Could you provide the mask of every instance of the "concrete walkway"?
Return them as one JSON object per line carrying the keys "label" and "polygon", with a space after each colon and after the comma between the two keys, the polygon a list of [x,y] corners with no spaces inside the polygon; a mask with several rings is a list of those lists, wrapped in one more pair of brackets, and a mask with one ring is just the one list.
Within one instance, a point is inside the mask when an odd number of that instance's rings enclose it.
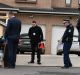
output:
{"label": "concrete walkway", "polygon": [[[35,63],[33,64],[28,64],[28,63],[30,60],[30,55],[17,55],[17,58],[16,65],[31,66],[63,66],[63,56],[51,55],[42,55],[41,58],[41,63],[43,64],[39,65],[37,64],[37,60],[35,55]],[[70,55],[71,61],[73,65],[73,67],[80,67],[80,57],[76,55]]]}

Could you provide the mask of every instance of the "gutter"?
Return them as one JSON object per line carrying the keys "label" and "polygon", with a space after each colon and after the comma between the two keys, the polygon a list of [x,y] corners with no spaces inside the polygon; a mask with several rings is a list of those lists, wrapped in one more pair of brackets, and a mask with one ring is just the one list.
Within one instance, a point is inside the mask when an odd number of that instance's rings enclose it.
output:
{"label": "gutter", "polygon": [[70,12],[61,12],[49,11],[35,11],[25,10],[21,10],[18,8],[0,8],[0,10],[7,11],[8,9],[8,11],[12,10],[13,11],[17,11],[21,13],[32,13],[45,14],[51,14],[64,15],[79,15],[79,12],[76,13],[72,12],[74,13]]}
{"label": "gutter", "polygon": [[75,13],[65,12],[53,12],[41,11],[25,11],[19,10],[19,12],[24,13],[33,13],[46,14],[54,14],[67,15],[79,15],[79,13]]}
{"label": "gutter", "polygon": [[7,11],[8,10],[19,11],[19,9],[15,8],[0,8],[0,10],[4,10]]}

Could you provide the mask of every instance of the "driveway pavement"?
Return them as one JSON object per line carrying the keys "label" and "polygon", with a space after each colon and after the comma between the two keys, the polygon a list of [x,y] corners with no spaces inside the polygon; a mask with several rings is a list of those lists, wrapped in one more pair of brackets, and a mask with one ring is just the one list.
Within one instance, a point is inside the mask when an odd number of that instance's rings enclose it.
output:
{"label": "driveway pavement", "polygon": [[[63,56],[51,55],[42,55],[41,58],[41,63],[43,64],[39,65],[37,63],[37,59],[35,55],[35,63],[33,64],[28,64],[28,63],[30,60],[30,55],[17,55],[17,60],[16,65],[30,66],[63,66]],[[74,55],[70,55],[71,61],[73,65],[73,67],[80,67],[80,56]]]}

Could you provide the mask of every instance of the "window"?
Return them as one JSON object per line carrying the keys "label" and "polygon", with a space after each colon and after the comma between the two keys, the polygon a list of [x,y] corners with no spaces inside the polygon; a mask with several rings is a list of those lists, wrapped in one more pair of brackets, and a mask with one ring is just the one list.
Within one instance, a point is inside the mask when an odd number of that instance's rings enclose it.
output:
{"label": "window", "polygon": [[38,1],[36,0],[14,0],[18,3],[26,3],[24,2],[29,3],[36,3]]}
{"label": "window", "polygon": [[68,7],[72,6],[71,5],[72,0],[66,0],[66,6]]}
{"label": "window", "polygon": [[78,0],[78,4],[80,5],[80,0]]}

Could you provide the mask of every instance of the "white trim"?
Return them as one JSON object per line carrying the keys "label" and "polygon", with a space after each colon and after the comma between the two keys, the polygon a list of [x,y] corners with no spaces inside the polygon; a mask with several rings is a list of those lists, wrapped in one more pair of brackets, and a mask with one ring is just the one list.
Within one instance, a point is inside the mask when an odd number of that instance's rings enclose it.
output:
{"label": "white trim", "polygon": [[71,5],[72,0],[66,0],[66,5]]}
{"label": "white trim", "polygon": [[6,15],[7,16],[6,21],[6,25],[7,27],[7,23],[9,18],[9,12],[7,12]]}
{"label": "white trim", "polygon": [[30,13],[28,12],[33,13],[37,13],[50,14],[65,14],[72,15],[70,14],[75,15],[79,15],[79,13],[75,13],[65,12],[52,12],[40,11],[25,11],[19,10],[19,12]]}
{"label": "white trim", "polygon": [[14,8],[0,8],[0,9],[5,10],[18,10],[20,9]]}

